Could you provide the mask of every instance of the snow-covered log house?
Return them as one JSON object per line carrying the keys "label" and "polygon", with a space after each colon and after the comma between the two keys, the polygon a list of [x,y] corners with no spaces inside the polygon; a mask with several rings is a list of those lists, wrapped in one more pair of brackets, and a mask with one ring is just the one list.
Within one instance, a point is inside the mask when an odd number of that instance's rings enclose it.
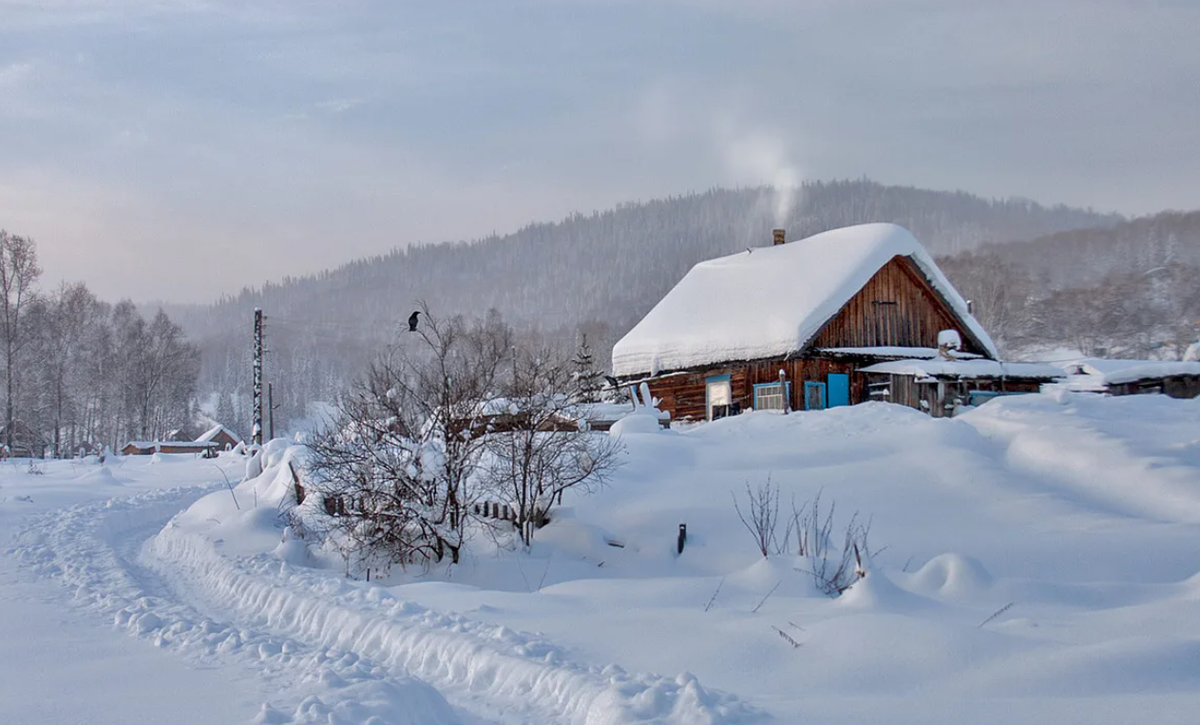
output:
{"label": "snow-covered log house", "polygon": [[[613,375],[624,384],[645,382],[673,419],[709,420],[752,409],[813,410],[889,398],[892,390],[912,381],[911,371],[866,373],[863,369],[882,362],[940,359],[948,370],[963,361],[998,361],[996,347],[964,301],[911,232],[895,224],[877,223],[837,229],[788,243],[783,230],[775,230],[773,244],[698,263],[613,349]],[[997,368],[1001,373],[979,385],[995,393],[1037,391],[1043,377],[1023,378],[1023,370]],[[894,400],[941,417],[965,400],[948,400],[945,385],[923,389],[932,399],[922,404],[918,395]]]}
{"label": "snow-covered log house", "polygon": [[213,443],[217,445],[219,450],[230,450],[242,441],[241,437],[225,426],[218,424],[194,440],[199,443]]}

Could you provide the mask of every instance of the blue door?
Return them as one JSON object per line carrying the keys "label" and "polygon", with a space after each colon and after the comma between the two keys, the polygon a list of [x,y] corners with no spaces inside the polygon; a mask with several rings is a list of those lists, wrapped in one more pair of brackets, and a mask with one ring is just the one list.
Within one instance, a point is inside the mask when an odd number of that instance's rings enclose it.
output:
{"label": "blue door", "polygon": [[850,404],[850,397],[849,378],[848,374],[844,374],[830,373],[827,378],[827,385],[828,407],[847,406]]}

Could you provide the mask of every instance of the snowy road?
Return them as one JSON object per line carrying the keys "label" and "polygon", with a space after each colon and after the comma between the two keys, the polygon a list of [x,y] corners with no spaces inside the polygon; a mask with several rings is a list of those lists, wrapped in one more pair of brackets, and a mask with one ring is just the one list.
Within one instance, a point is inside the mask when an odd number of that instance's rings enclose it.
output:
{"label": "snowy road", "polygon": [[222,670],[232,666],[261,680],[254,689],[279,694],[262,705],[257,720],[266,723],[306,722],[363,723],[383,712],[388,723],[480,723],[488,721],[456,712],[430,686],[386,670],[354,654],[316,648],[287,637],[236,626],[219,610],[202,612],[178,596],[171,584],[141,562],[141,547],[175,514],[208,490],[186,487],[79,506],[35,517],[18,535],[14,553],[36,573],[56,577],[73,589],[77,600],[110,616],[115,625],[163,649],[176,650],[192,662]]}
{"label": "snowy road", "polygon": [[733,699],[706,692],[689,676],[668,679],[573,663],[567,653],[541,638],[392,599],[387,593],[291,569],[287,564],[261,557],[242,560],[218,552],[220,544],[168,524],[171,517],[211,489],[187,486],[83,505],[34,517],[19,533],[13,553],[35,573],[61,579],[85,605],[109,615],[117,627],[208,666],[238,664],[257,675],[276,696],[263,704],[257,720],[264,723],[395,723],[714,722],[755,719],[753,712]]}

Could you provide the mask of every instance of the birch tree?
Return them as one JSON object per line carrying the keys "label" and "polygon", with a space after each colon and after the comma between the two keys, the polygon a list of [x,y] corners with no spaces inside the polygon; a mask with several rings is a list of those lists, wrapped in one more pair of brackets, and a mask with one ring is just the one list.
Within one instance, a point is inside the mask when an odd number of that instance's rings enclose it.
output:
{"label": "birch tree", "polygon": [[26,341],[26,335],[22,323],[22,315],[35,293],[34,286],[42,271],[37,262],[36,246],[32,239],[0,230],[0,334],[2,338],[5,372],[5,446],[12,450],[14,438],[16,388],[18,357]]}

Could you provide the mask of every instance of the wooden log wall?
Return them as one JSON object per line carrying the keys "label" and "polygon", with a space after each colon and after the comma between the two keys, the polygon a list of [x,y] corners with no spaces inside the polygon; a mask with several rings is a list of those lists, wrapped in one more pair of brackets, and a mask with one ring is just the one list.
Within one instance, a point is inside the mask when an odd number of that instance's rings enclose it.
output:
{"label": "wooden log wall", "polygon": [[662,409],[671,411],[673,420],[687,419],[702,420],[707,417],[706,385],[709,376],[730,375],[732,399],[743,411],[753,410],[753,385],[778,382],[780,369],[784,371],[790,386],[790,405],[793,410],[804,410],[804,381],[826,383],[830,373],[841,373],[849,375],[851,405],[867,400],[866,376],[855,371],[863,364],[857,362],[816,358],[757,361],[713,367],[690,373],[670,376],[649,382],[651,393],[662,401]]}
{"label": "wooden log wall", "polygon": [[1149,379],[1113,385],[1108,386],[1108,392],[1113,395],[1154,394],[1164,394],[1170,397],[1184,399],[1196,398],[1200,393],[1200,377],[1194,376],[1171,376],[1163,378]]}

